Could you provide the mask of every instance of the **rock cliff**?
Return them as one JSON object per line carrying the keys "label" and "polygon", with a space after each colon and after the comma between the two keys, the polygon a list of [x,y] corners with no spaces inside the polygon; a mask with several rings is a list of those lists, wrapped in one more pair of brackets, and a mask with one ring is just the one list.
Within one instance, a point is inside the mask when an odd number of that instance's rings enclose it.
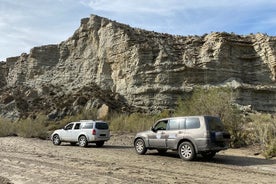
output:
{"label": "rock cliff", "polygon": [[227,85],[233,87],[240,93],[236,101],[242,105],[250,105],[254,110],[276,112],[276,87],[275,83],[276,67],[276,37],[260,34],[243,36],[225,33],[213,33],[200,36],[177,36],[153,32],[135,28],[91,14],[90,18],[81,19],[81,25],[70,38],[56,45],[48,45],[32,48],[29,54],[24,53],[20,56],[8,58],[5,63],[0,63],[0,113],[3,117],[16,118],[40,112],[46,113],[51,118],[58,118],[84,109],[99,108],[104,105],[119,111],[153,111],[163,109],[174,108],[178,98],[183,97],[191,92],[195,86],[220,86]]}

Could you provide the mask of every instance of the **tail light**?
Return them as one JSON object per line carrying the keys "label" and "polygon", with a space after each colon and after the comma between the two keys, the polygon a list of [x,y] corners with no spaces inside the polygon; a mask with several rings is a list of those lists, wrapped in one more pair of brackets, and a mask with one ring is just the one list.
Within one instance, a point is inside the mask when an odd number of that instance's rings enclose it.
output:
{"label": "tail light", "polygon": [[96,135],[96,130],[94,128],[92,131],[92,135]]}

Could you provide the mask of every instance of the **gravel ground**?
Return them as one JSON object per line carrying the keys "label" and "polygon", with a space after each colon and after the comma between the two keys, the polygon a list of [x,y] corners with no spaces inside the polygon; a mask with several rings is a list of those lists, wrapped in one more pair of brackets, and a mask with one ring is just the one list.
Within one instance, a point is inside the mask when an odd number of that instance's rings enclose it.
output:
{"label": "gravel ground", "polygon": [[276,159],[266,160],[260,156],[254,156],[254,152],[247,149],[230,149],[219,153],[213,160],[205,161],[199,156],[197,160],[190,162],[182,161],[174,151],[161,156],[154,150],[149,151],[143,156],[136,154],[132,144],[134,134],[115,134],[101,149],[92,144],[88,148],[83,148],[64,143],[59,146],[54,146],[50,140],[29,139],[18,137],[10,137],[0,138],[0,183],[29,184],[45,183],[58,184],[63,184],[72,183],[76,184],[91,183],[104,183],[108,184],[115,183],[197,183],[240,183],[256,184],[265,183],[275,183],[276,179]]}

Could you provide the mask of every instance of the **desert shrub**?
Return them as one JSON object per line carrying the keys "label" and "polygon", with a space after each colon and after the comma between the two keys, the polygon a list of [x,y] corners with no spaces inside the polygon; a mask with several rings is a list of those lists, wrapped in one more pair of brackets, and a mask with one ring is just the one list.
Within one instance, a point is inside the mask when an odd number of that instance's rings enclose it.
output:
{"label": "desert shrub", "polygon": [[276,121],[275,117],[269,114],[251,114],[250,117],[252,121],[250,135],[250,139],[253,144],[257,144],[260,145],[263,154],[266,158],[276,156]]}
{"label": "desert shrub", "polygon": [[155,118],[151,115],[143,114],[139,113],[127,114],[114,113],[111,117],[110,115],[110,129],[111,131],[120,132],[137,132],[150,129],[150,128],[154,122]]}
{"label": "desert shrub", "polygon": [[11,136],[9,135],[13,135],[17,134],[15,132],[14,123],[8,120],[4,119],[0,119],[0,137]]}
{"label": "desert shrub", "polygon": [[23,119],[16,123],[15,128],[16,126],[16,132],[18,136],[29,138],[37,138],[46,139],[49,135],[48,136],[48,131],[46,127],[47,123],[46,125],[47,120],[46,116],[37,116],[35,119],[31,118]]}
{"label": "desert shrub", "polygon": [[178,100],[178,105],[174,114],[174,116],[195,115],[211,115],[220,117],[224,124],[226,128],[231,134],[231,147],[239,147],[245,145],[246,141],[245,125],[245,121],[243,119],[242,114],[238,109],[233,103],[233,100],[236,95],[234,91],[228,88],[210,88],[208,89],[198,88],[194,90],[193,94],[189,97],[183,100]]}

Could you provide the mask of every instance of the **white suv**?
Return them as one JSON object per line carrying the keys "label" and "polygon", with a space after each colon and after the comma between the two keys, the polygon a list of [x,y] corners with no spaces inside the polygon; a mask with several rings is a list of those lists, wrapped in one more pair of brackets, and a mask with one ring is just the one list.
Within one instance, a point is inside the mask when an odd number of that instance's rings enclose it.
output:
{"label": "white suv", "polygon": [[110,134],[109,127],[107,123],[102,121],[86,120],[82,120],[79,122],[72,122],[66,125],[63,129],[59,129],[54,131],[51,136],[51,139],[54,145],[60,145],[62,141],[63,142],[70,142],[72,146],[78,143],[80,147],[85,147],[90,143],[96,143],[96,146],[99,147],[103,146],[105,141],[108,141],[110,138]]}

